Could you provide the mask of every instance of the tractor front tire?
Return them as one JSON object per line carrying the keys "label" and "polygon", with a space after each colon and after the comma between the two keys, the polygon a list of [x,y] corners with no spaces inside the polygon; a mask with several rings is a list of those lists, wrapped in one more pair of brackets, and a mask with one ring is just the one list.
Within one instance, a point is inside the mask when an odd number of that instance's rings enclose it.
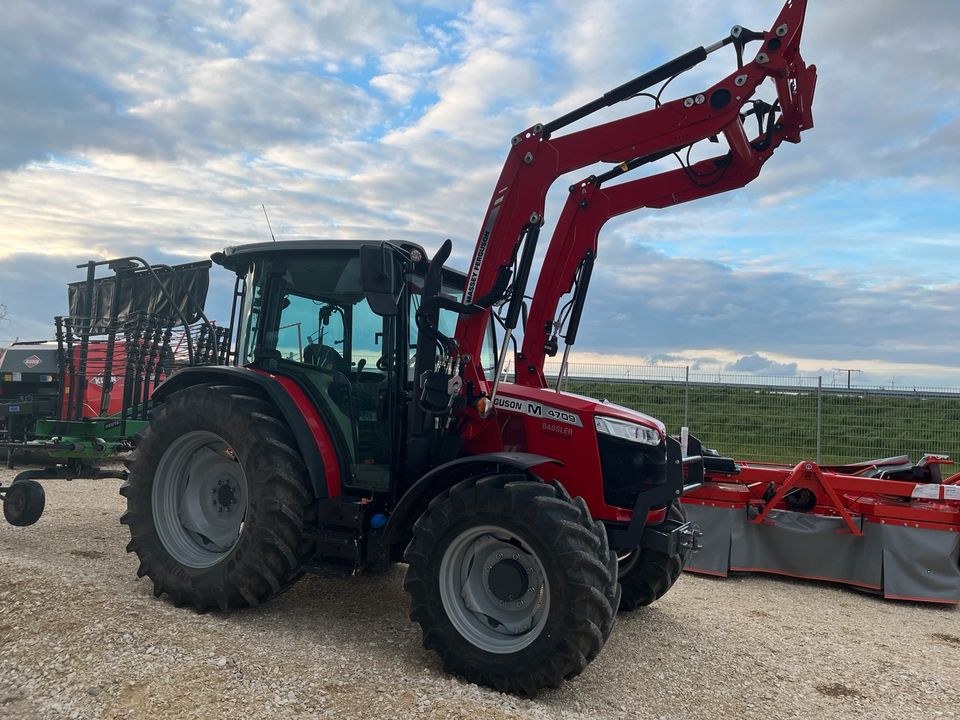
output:
{"label": "tractor front tire", "polygon": [[541,687],[558,687],[564,679],[578,675],[601,650],[613,626],[619,597],[615,556],[610,552],[603,525],[594,522],[582,503],[572,500],[560,486],[532,480],[521,474],[500,474],[466,479],[435,497],[415,524],[412,538],[404,556],[409,565],[403,587],[411,594],[411,618],[421,626],[424,646],[439,653],[445,670],[478,684],[533,697]]}
{"label": "tractor front tire", "polygon": [[[686,549],[672,555],[641,548],[637,548],[620,559],[619,568],[619,577],[622,590],[621,611],[628,611],[649,605],[664,595],[678,579],[687,561],[690,550]],[[686,514],[680,501],[675,501],[670,507],[667,518],[682,523],[686,522]]]}
{"label": "tractor front tire", "polygon": [[154,411],[149,427],[143,432],[127,462],[129,474],[119,493],[127,499],[127,511],[120,521],[129,527],[131,539],[126,549],[139,557],[138,577],[149,576],[155,597],[166,593],[177,606],[190,606],[200,611],[255,606],[287,589],[301,576],[302,533],[312,499],[307,473],[288,427],[274,406],[248,389],[222,385],[199,385],[174,394]]}

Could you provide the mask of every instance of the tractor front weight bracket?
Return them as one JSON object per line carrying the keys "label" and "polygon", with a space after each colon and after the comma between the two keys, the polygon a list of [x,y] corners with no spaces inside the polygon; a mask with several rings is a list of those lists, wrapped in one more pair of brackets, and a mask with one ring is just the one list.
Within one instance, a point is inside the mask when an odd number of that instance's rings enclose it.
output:
{"label": "tractor front weight bracket", "polygon": [[651,509],[658,507],[667,507],[687,493],[692,492],[703,486],[704,468],[701,443],[693,436],[689,437],[688,450],[691,454],[684,457],[679,440],[668,436],[666,440],[667,448],[667,481],[640,493],[634,506],[631,521],[625,526],[607,523],[607,530],[610,546],[615,549],[630,549],[642,547],[674,554],[680,549],[688,547],[695,550],[699,547],[699,538],[702,534],[697,526],[691,523],[677,523],[666,519],[655,526],[647,526],[647,518]]}

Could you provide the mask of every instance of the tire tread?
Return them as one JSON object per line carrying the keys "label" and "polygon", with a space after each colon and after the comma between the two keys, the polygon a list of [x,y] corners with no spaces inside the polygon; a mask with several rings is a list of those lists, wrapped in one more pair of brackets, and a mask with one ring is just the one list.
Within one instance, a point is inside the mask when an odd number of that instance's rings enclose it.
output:
{"label": "tire tread", "polygon": [[[200,611],[253,607],[286,590],[302,575],[302,531],[309,518],[313,497],[305,467],[290,430],[270,401],[231,385],[200,385],[175,393],[154,409],[149,426],[137,437],[136,448],[124,462],[130,474],[119,490],[127,502],[127,510],[120,522],[129,528],[131,538],[126,551],[135,553],[140,561],[138,576],[149,576],[156,596],[166,594],[175,605],[185,605]],[[181,566],[165,551],[154,526],[151,499],[153,476],[165,442],[176,436],[178,431],[200,428],[231,436],[231,442],[247,473],[251,499],[245,532],[231,556],[201,572]]]}
{"label": "tire tread", "polygon": [[[410,618],[421,626],[424,647],[439,652],[444,669],[470,681],[532,698],[543,687],[558,687],[565,679],[577,675],[599,654],[615,623],[619,596],[616,557],[609,549],[603,524],[593,520],[584,504],[575,502],[560,485],[543,483],[518,474],[499,474],[469,478],[438,494],[414,525],[413,537],[403,556],[409,565],[403,587],[411,596]],[[449,529],[478,515],[492,515],[513,521],[541,539],[562,579],[567,599],[562,603],[562,637],[540,636],[531,644],[508,659],[477,649],[462,638],[447,619],[436,585],[434,569],[439,567],[438,546]]]}

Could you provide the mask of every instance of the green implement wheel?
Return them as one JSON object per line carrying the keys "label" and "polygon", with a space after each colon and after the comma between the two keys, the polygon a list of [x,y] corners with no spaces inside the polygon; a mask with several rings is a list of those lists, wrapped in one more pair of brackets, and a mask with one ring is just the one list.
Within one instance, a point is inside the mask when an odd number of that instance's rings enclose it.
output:
{"label": "green implement wheel", "polygon": [[32,479],[14,480],[14,482],[3,493],[3,514],[8,523],[22,527],[29,526],[37,522],[43,513],[45,506],[45,492],[41,484]]}

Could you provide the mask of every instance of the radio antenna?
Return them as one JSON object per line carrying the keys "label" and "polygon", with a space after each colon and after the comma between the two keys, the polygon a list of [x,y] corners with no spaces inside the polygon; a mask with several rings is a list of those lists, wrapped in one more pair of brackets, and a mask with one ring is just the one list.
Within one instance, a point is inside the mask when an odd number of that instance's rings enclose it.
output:
{"label": "radio antenna", "polygon": [[276,239],[273,232],[266,209],[264,204],[261,205],[269,230],[272,240],[276,243]]}

